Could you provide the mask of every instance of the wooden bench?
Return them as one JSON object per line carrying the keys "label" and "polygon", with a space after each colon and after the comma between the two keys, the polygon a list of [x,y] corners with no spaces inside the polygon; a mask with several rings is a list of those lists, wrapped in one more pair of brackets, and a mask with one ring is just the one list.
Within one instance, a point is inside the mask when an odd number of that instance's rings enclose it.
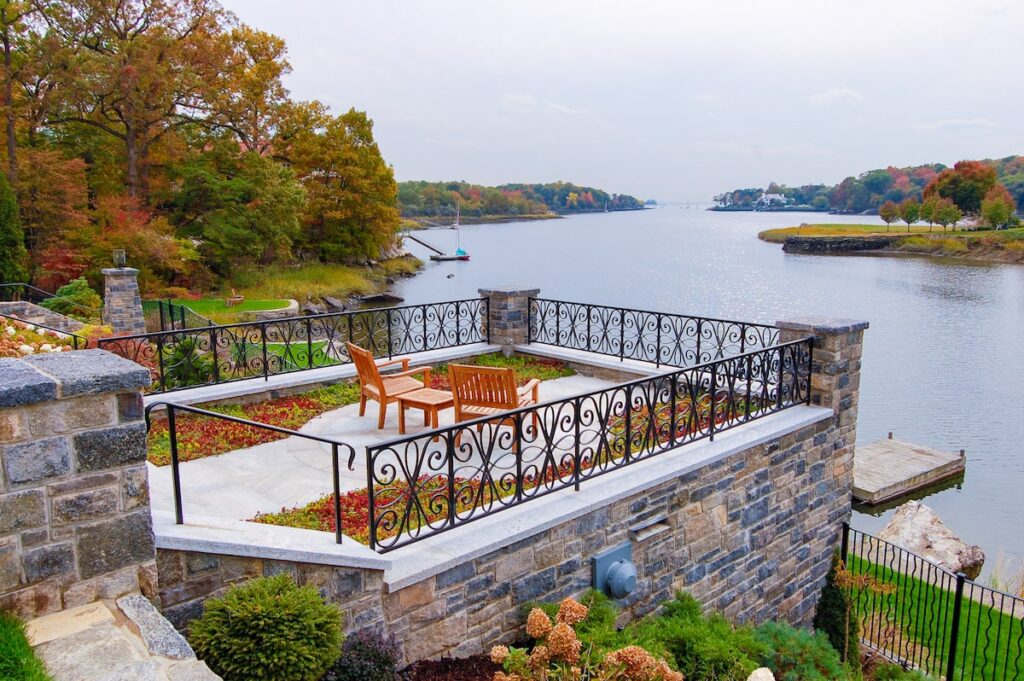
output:
{"label": "wooden bench", "polygon": [[[509,425],[515,428],[515,420],[502,415],[506,412],[537,403],[540,380],[532,379],[523,386],[518,388],[513,369],[452,364],[448,368],[455,410],[455,423],[482,417],[494,416],[498,426]],[[535,427],[538,420],[535,412],[532,417]],[[476,429],[480,432],[482,425],[478,424]]]}
{"label": "wooden bench", "polygon": [[[401,394],[423,389],[430,381],[431,367],[427,366],[409,370],[409,358],[398,358],[377,364],[372,353],[349,342],[346,344],[350,356],[355,364],[360,383],[360,402],[359,415],[364,417],[368,398],[379,402],[378,429],[383,429],[388,404],[397,401]],[[398,364],[403,368],[401,372],[381,374],[379,369]],[[412,377],[421,374],[423,381],[418,380]]]}

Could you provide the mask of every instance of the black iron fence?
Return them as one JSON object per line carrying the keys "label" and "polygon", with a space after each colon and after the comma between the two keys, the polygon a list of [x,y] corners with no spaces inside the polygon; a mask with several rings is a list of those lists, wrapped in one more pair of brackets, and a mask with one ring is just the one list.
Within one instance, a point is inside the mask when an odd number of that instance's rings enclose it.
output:
{"label": "black iron fence", "polygon": [[607,306],[534,298],[529,303],[529,338],[531,343],[538,343],[669,366],[690,366],[776,345],[779,340],[779,329],[769,325]]}
{"label": "black iron fence", "polygon": [[355,452],[353,447],[347,444],[333,439],[315,436],[284,428],[194,407],[168,402],[154,402],[145,408],[145,418],[148,429],[152,430],[154,424],[152,413],[155,409],[165,409],[169,444],[175,518],[176,524],[184,524],[177,421],[179,412],[184,412],[198,418],[217,419],[290,437],[295,437],[325,444],[331,448],[332,476],[334,491],[333,499],[335,527],[335,541],[342,544],[342,530],[340,496],[340,456],[347,453],[349,470],[354,470]]}
{"label": "black iron fence", "polygon": [[229,325],[214,325],[103,339],[98,346],[148,367],[155,378],[152,392],[164,393],[189,388],[314,369],[351,362],[346,346],[347,341],[372,351],[377,356],[386,357],[479,343],[488,340],[487,299],[480,298],[446,302],[325,314]]}
{"label": "black iron fence", "polygon": [[807,338],[560,400],[527,407],[369,446],[366,451],[370,547],[382,553],[567,487],[578,488],[582,482],[683,445],[809,401],[812,341]]}
{"label": "black iron fence", "polygon": [[213,321],[197,313],[188,306],[174,303],[169,300],[157,300],[153,306],[152,304],[154,319],[158,324],[158,331],[164,331],[183,330],[191,328],[201,328],[215,325]]}
{"label": "black iron fence", "polygon": [[1024,598],[968,580],[963,573],[954,573],[900,547],[844,525],[842,550],[848,572],[845,580],[851,599],[851,616],[858,621],[862,643],[888,659],[947,681],[974,679],[987,681],[1024,679]]}

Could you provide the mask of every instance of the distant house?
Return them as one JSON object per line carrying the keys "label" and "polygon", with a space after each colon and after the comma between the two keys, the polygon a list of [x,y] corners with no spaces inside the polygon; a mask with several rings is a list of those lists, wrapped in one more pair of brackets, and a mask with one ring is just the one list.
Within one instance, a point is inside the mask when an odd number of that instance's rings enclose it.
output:
{"label": "distant house", "polygon": [[787,197],[779,193],[771,193],[763,192],[752,204],[755,209],[776,206],[782,206],[787,205],[790,201]]}

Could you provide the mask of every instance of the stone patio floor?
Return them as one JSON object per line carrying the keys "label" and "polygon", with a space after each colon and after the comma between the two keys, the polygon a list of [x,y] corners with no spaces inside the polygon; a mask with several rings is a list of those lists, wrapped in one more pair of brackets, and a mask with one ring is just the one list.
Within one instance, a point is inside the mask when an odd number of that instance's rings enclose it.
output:
{"label": "stone patio floor", "polygon": [[[244,520],[251,519],[257,512],[269,512],[305,504],[328,494],[332,490],[330,445],[294,437],[285,439],[181,464],[182,502],[186,523],[190,514]],[[348,471],[344,455],[341,463],[341,488],[343,492],[366,487],[365,446],[398,437],[398,404],[390,404],[384,429],[377,431],[377,403],[368,402],[366,416],[358,417],[358,405],[354,404],[320,415],[301,428],[300,432],[336,439],[354,446],[356,453],[354,471]],[[539,389],[540,401],[550,401],[611,387],[614,382],[576,375],[542,382]],[[148,464],[151,503],[154,510],[173,511],[173,501],[171,467]],[[425,432],[420,411],[409,409],[406,414],[407,434]],[[451,425],[454,420],[453,409],[446,409],[439,414],[439,426]]]}

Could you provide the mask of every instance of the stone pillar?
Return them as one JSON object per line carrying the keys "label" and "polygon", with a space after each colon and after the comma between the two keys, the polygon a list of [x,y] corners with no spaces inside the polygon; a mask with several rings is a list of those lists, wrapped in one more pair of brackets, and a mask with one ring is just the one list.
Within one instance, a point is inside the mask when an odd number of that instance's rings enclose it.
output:
{"label": "stone pillar", "polygon": [[481,296],[488,299],[489,312],[487,321],[490,343],[501,346],[504,353],[509,354],[515,346],[529,343],[529,299],[538,295],[541,289],[516,287],[497,287],[478,290]]}
{"label": "stone pillar", "polygon": [[121,268],[108,268],[101,270],[105,277],[103,317],[104,323],[112,327],[115,335],[121,336],[147,333],[137,279],[138,269],[123,267]]}
{"label": "stone pillar", "polygon": [[12,610],[26,618],[140,591],[152,598],[156,585],[155,550],[150,511],[141,389],[151,383],[147,369],[100,349],[17,358],[0,360],[0,610]]}

